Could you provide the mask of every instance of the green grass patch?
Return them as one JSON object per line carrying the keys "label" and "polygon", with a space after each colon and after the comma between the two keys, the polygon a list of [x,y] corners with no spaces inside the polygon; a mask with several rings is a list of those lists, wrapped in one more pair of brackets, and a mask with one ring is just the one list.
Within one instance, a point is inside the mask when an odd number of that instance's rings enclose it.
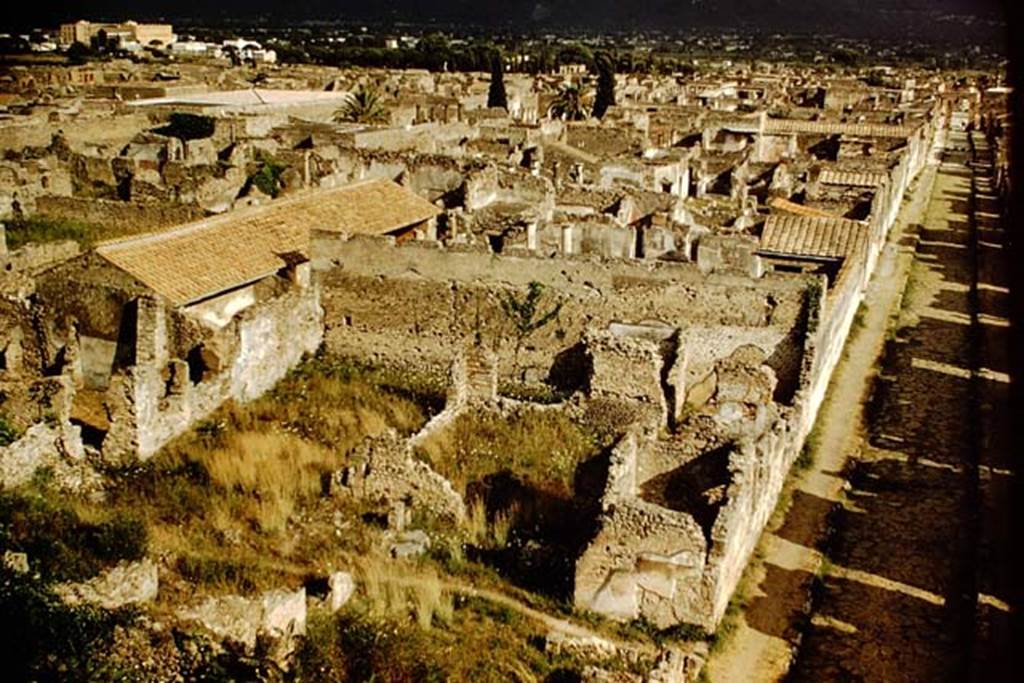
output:
{"label": "green grass patch", "polygon": [[487,475],[506,471],[522,481],[571,491],[577,464],[599,453],[599,447],[594,438],[561,411],[523,408],[508,416],[485,410],[472,410],[462,415],[449,426],[431,436],[417,451],[417,455],[448,479],[461,491],[468,483],[481,480]]}
{"label": "green grass patch", "polygon": [[50,218],[38,215],[10,220],[6,223],[6,233],[8,248],[14,250],[31,243],[44,243],[70,240],[86,246],[98,241],[116,236],[102,226],[78,220]]}
{"label": "green grass patch", "polygon": [[84,518],[71,502],[42,485],[35,484],[18,490],[0,492],[0,547],[27,553],[33,570],[39,572],[44,580],[75,581],[89,578],[121,560],[138,560],[144,556],[148,543],[148,530],[139,516],[119,510],[100,511],[96,518]]}

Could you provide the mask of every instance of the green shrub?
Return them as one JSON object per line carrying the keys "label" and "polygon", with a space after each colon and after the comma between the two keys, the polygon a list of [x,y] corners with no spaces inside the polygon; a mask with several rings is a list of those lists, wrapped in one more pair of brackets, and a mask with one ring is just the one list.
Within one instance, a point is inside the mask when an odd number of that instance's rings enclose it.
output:
{"label": "green shrub", "polygon": [[68,681],[128,680],[123,672],[112,670],[104,656],[116,626],[130,624],[136,617],[136,612],[129,609],[110,611],[94,607],[68,607],[52,591],[46,582],[0,568],[0,612],[9,626],[0,642],[0,660],[4,663],[5,677],[9,680]]}
{"label": "green shrub", "polygon": [[360,614],[343,613],[337,616],[314,619],[295,660],[299,680],[361,681],[448,681],[444,666],[436,659],[437,655],[427,635],[410,622],[376,619]]}
{"label": "green shrub", "polygon": [[274,198],[278,196],[283,188],[282,177],[286,167],[278,162],[272,157],[268,155],[262,155],[258,161],[258,169],[251,177],[251,182],[264,194]]}
{"label": "green shrub", "polygon": [[88,522],[80,519],[73,509],[47,490],[24,492],[0,492],[0,546],[27,553],[35,568],[47,580],[82,580],[95,575],[106,567],[123,560],[133,561],[143,558],[148,542],[147,526],[139,519],[126,516],[114,516],[99,522]]}
{"label": "green shrub", "polygon": [[0,416],[0,447],[8,446],[19,438],[20,435],[14,426],[10,424],[4,416]]}

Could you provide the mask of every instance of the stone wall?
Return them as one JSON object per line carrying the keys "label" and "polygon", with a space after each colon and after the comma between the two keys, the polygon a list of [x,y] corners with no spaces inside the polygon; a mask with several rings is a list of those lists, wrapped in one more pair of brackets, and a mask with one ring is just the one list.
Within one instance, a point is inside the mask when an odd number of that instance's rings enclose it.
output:
{"label": "stone wall", "polygon": [[109,115],[92,117],[80,116],[71,121],[59,121],[39,120],[36,116],[30,121],[7,123],[0,127],[0,151],[13,150],[20,150],[26,147],[45,147],[50,144],[53,135],[60,130],[71,144],[109,144],[116,147],[124,146],[137,134],[151,126],[148,115],[138,113],[125,115]]}
{"label": "stone wall", "polygon": [[65,423],[51,424],[39,422],[26,430],[18,440],[5,447],[0,447],[0,488],[13,488],[29,483],[40,468],[48,468],[52,474],[54,484],[60,489],[76,493],[91,493],[100,489],[102,479],[87,460],[78,427]]}
{"label": "stone wall", "polygon": [[592,547],[602,548],[601,552],[584,554],[577,565],[575,599],[576,604],[617,619],[630,620],[643,616],[661,628],[680,623],[700,623],[695,617],[705,612],[705,599],[701,588],[707,541],[693,517],[657,506],[637,498],[628,498],[621,501],[602,518],[600,530],[592,542]]}
{"label": "stone wall", "polygon": [[[753,326],[731,341],[715,328],[700,331],[684,327],[679,342],[687,357],[689,395],[702,394],[695,407],[712,411],[719,430],[729,438],[725,454],[728,480],[707,537],[706,556],[700,557],[700,544],[678,532],[693,517],[645,501],[646,487],[639,472],[652,469],[651,461],[665,458],[663,442],[654,437],[643,438],[644,431],[628,435],[612,453],[600,530],[577,563],[576,604],[625,620],[642,615],[663,626],[681,622],[696,623],[711,631],[718,625],[780,495],[787,475],[813,425],[832,373],[839,360],[873,267],[895,220],[909,182],[923,166],[930,143],[930,132],[924,129],[911,140],[910,149],[893,170],[889,184],[881,189],[872,213],[872,236],[866,253],[849,257],[830,288],[824,278],[805,292],[805,319],[795,330],[788,350],[800,347],[802,352],[775,359],[775,365],[785,365],[789,376],[799,364],[798,381],[789,401],[781,400],[769,374],[744,371],[740,359],[756,365],[756,348],[765,351],[763,344],[755,342],[750,350],[736,346],[743,340],[754,341],[759,329]],[[667,567],[664,553],[650,564],[652,538],[655,546],[670,537],[682,561]],[[722,347],[737,349],[731,358],[721,361]],[[768,320],[776,314],[772,304],[762,312]],[[699,378],[711,366],[714,382]],[[766,397],[774,393],[775,403]]]}
{"label": "stone wall", "polygon": [[267,391],[307,354],[315,351],[321,342],[323,323],[318,291],[313,287],[297,287],[281,295],[248,308],[218,333],[217,362],[207,364],[200,379],[184,358],[170,356],[175,345],[168,328],[168,317],[159,301],[145,299],[139,300],[136,337],[136,364],[112,376],[106,398],[111,427],[103,442],[104,458],[116,461],[148,458],[167,442],[210,414],[226,400],[251,401]]}
{"label": "stone wall", "polygon": [[79,243],[69,240],[45,243],[30,243],[18,249],[8,252],[6,260],[6,269],[12,272],[35,273],[53,265],[67,261],[79,255],[81,249]]}
{"label": "stone wall", "polygon": [[[586,328],[600,328],[617,321],[657,321],[685,332],[689,327],[715,328],[741,339],[761,344],[768,356],[793,357],[794,331],[802,322],[803,292],[808,279],[800,277],[768,277],[758,280],[724,276],[706,276],[687,264],[535,258],[460,251],[422,242],[393,246],[393,241],[376,238],[342,239],[335,235],[315,233],[312,242],[312,255],[322,283],[326,330],[325,343],[331,351],[401,367],[417,367],[444,377],[460,342],[478,336],[497,352],[501,379],[538,383],[581,341]],[[516,360],[513,328],[500,303],[508,295],[522,297],[532,280],[546,287],[540,306],[543,311],[561,303],[558,318],[525,339]],[[795,364],[790,360],[776,369],[781,374]]]}
{"label": "stone wall", "polygon": [[[680,623],[696,624],[710,631],[717,626],[763,528],[775,505],[787,473],[799,449],[798,420],[765,404],[772,387],[759,381],[755,372],[731,378],[727,392],[722,381],[714,401],[697,417],[691,417],[680,437],[661,437],[658,422],[642,417],[612,451],[597,533],[576,563],[575,604],[624,621],[643,617],[663,628]],[[756,364],[757,355],[743,350],[720,364],[723,369],[739,357]]]}
{"label": "stone wall", "polygon": [[464,499],[445,478],[433,470],[425,463],[413,457],[412,440],[404,439],[391,431],[379,437],[368,439],[354,449],[352,456],[353,464],[334,474],[331,483],[332,495],[351,496],[371,504],[389,508],[400,503],[418,511],[425,511],[449,520],[461,520],[465,512]]}
{"label": "stone wall", "polygon": [[173,203],[149,202],[132,202],[74,197],[44,196],[36,199],[36,213],[50,218],[78,220],[108,227],[119,235],[138,233],[179,225],[201,219],[206,214],[200,207]]}

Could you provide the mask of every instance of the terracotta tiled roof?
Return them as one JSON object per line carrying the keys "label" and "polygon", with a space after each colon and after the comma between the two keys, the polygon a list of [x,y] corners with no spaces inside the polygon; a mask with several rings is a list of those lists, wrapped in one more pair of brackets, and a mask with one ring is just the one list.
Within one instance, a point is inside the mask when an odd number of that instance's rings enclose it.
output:
{"label": "terracotta tiled roof", "polygon": [[772,208],[792,214],[802,216],[824,218],[838,218],[840,217],[830,213],[816,208],[796,203],[781,197],[777,197],[770,200],[769,205]]}
{"label": "terracotta tiled roof", "polygon": [[762,233],[759,251],[766,254],[821,257],[828,258],[843,258],[861,255],[866,251],[869,226],[859,222],[840,218],[823,218],[817,217],[772,215],[767,219]]}
{"label": "terracotta tiled roof", "polygon": [[438,215],[440,210],[411,191],[387,179],[372,179],[337,188],[307,192],[259,206],[238,210],[166,230],[104,243],[96,248],[97,253],[176,305],[183,305],[262,278],[274,273],[287,265],[285,256],[295,252],[307,254],[311,229],[341,233],[381,235],[422,222]]}
{"label": "terracotta tiled roof", "polygon": [[885,137],[906,138],[911,136],[915,129],[911,126],[865,123],[846,123],[822,121],[809,121],[794,119],[768,119],[765,125],[764,134],[794,134],[847,135],[867,137]]}
{"label": "terracotta tiled roof", "polygon": [[828,169],[822,171],[820,177],[820,182],[829,185],[837,185],[857,187],[878,187],[883,185],[887,179],[887,174],[879,172],[867,172],[845,171]]}

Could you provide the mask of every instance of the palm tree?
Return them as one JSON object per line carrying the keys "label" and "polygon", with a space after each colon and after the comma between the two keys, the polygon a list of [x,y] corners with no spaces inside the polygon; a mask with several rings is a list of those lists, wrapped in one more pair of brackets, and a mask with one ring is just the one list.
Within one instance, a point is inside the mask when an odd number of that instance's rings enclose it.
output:
{"label": "palm tree", "polygon": [[579,85],[568,84],[562,87],[549,109],[549,115],[554,118],[559,118],[571,121],[578,121],[586,119],[589,115],[588,97]]}
{"label": "palm tree", "polygon": [[334,113],[333,120],[337,122],[350,122],[368,124],[381,124],[388,123],[390,119],[389,111],[375,88],[361,87],[355,91],[349,94],[339,109]]}

